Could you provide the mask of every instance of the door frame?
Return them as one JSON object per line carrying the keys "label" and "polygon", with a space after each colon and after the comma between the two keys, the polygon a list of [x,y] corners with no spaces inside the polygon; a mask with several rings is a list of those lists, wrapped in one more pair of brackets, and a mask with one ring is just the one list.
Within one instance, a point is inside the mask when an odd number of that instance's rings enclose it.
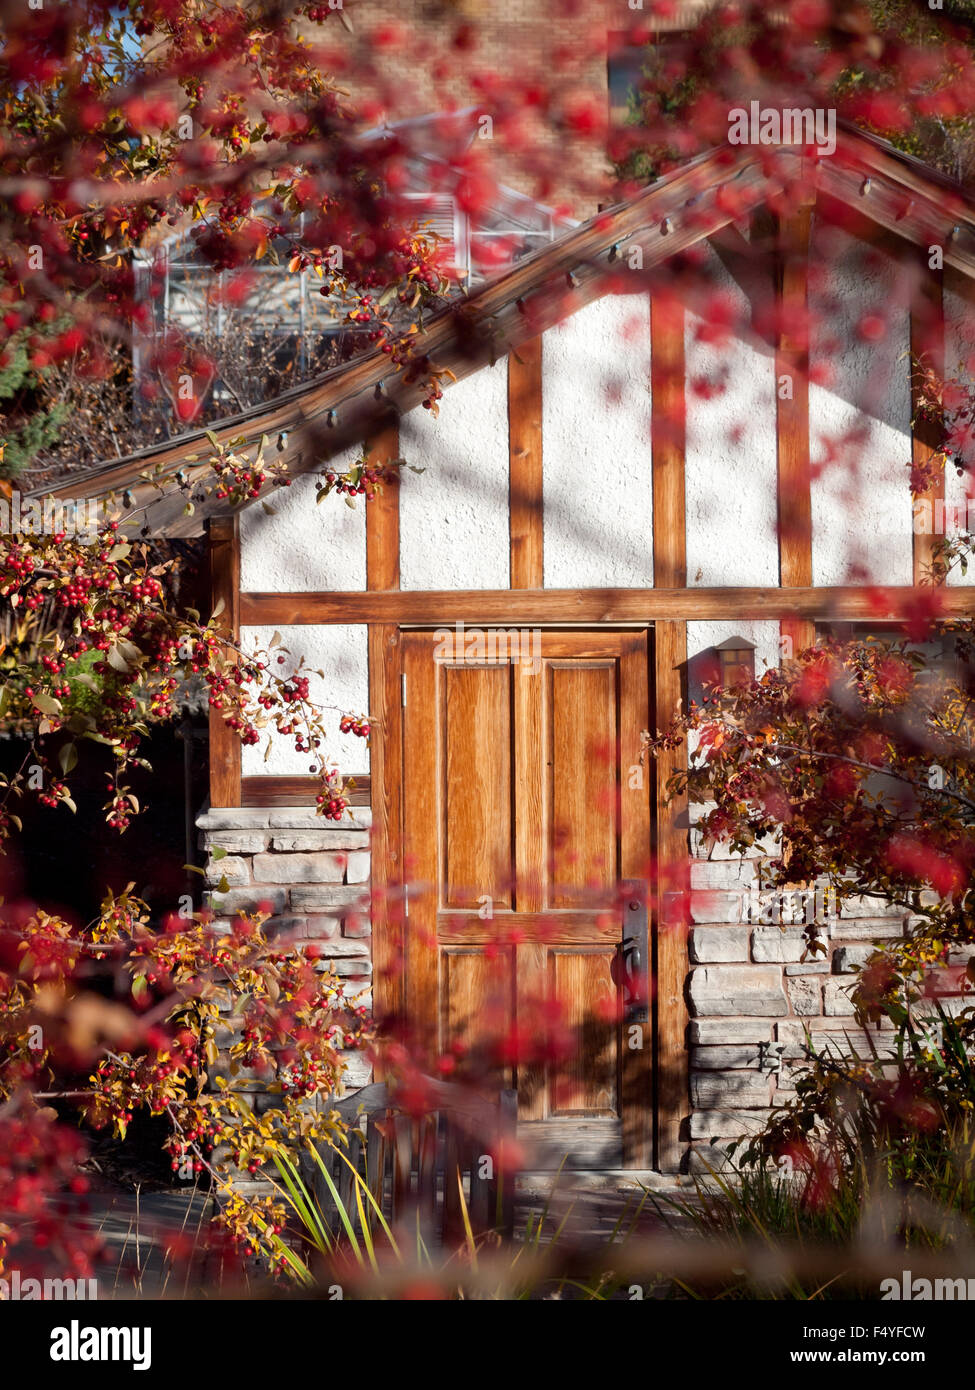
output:
{"label": "door frame", "polygon": [[[671,773],[686,765],[686,753],[680,748],[646,763],[645,772],[650,803],[651,845],[656,849],[657,879],[649,894],[653,946],[651,963],[656,986],[651,1022],[653,1090],[652,1169],[664,1172],[678,1172],[686,1138],[684,1128],[689,1109],[686,999],[689,854],[686,798],[667,800],[666,783]],[[454,626],[450,619],[412,624],[374,624],[369,626],[369,695],[373,732],[371,746],[374,1015],[380,1024],[403,1018],[402,932],[404,928],[402,850],[404,827],[404,797],[402,743],[402,632]],[[651,728],[665,726],[686,699],[686,622],[680,621],[633,623],[529,623],[520,620],[518,626],[599,631],[616,629],[645,630],[648,637]],[[476,595],[472,595],[472,623],[476,614]],[[506,624],[494,622],[478,626],[502,628]]]}

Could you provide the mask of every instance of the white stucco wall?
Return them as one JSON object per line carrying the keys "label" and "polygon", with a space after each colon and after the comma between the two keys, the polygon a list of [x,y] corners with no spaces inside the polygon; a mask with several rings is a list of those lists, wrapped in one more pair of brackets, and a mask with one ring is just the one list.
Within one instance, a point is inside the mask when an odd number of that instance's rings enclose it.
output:
{"label": "white stucco wall", "polygon": [[[300,656],[305,658],[304,674],[308,675],[310,700],[337,708],[326,710],[327,753],[344,773],[367,773],[369,769],[369,750],[364,740],[352,734],[342,735],[337,727],[342,713],[363,714],[368,713],[368,660],[367,627],[363,625],[309,625],[278,627],[284,647],[290,652],[288,663],[277,669],[280,673],[289,674],[296,669]],[[266,741],[242,749],[242,771],[244,776],[309,774],[311,758],[295,751],[291,740],[275,733],[269,758],[264,762]],[[272,626],[242,627],[242,642],[245,652],[268,644],[274,632]],[[314,673],[319,670],[325,674],[323,678]]]}
{"label": "white stucco wall", "polygon": [[[686,460],[685,465],[687,574],[689,586],[774,586],[778,584],[778,549],[776,531],[776,421],[774,359],[734,334],[720,344],[698,340],[702,319],[688,311],[685,334],[686,378]],[[729,297],[736,321],[747,323],[751,312],[745,295],[709,247],[705,264],[716,294]],[[704,385],[722,387],[709,396],[701,389]]]}
{"label": "white stucco wall", "polygon": [[[852,236],[816,222],[812,234],[810,302],[812,321],[809,404],[814,586],[872,582],[905,585],[912,583],[912,514],[909,488],[911,399],[910,392],[908,277],[894,261],[870,252]],[[882,335],[873,336],[877,319],[883,323]],[[827,379],[817,385],[817,374]]]}
{"label": "white stucco wall", "polygon": [[[944,273],[945,365],[946,377],[956,379],[963,383],[975,384],[975,296],[962,294],[961,275],[948,269]],[[960,455],[973,469],[960,475],[949,461],[945,470],[946,531],[950,537],[965,529],[964,519],[971,514],[975,519],[975,508],[969,511],[969,498],[975,495],[975,442],[968,448],[962,450]],[[949,574],[948,584],[975,585],[975,566],[969,565],[968,575],[962,575],[957,568]],[[962,526],[952,524],[956,516],[955,507]]]}
{"label": "white stucco wall", "polygon": [[608,296],[584,308],[544,335],[542,356],[544,535],[544,586],[558,588],[593,587],[643,587],[652,585],[652,496],[649,307],[646,296]]}
{"label": "white stucco wall", "polygon": [[[243,592],[304,592],[366,589],[365,501],[358,497],[354,510],[346,505],[343,497],[333,493],[317,504],[313,475],[301,475],[287,488],[277,489],[268,500],[275,513],[268,516],[259,502],[245,509],[240,516],[241,582]],[[361,457],[361,449],[352,449],[335,456],[329,465],[337,472],[345,471]]]}
{"label": "white stucco wall", "polygon": [[507,363],[504,359],[445,389],[437,420],[420,407],[410,412],[400,422],[400,455],[410,464],[426,470],[419,476],[403,468],[400,491],[401,579],[402,589],[505,588],[509,582]]}

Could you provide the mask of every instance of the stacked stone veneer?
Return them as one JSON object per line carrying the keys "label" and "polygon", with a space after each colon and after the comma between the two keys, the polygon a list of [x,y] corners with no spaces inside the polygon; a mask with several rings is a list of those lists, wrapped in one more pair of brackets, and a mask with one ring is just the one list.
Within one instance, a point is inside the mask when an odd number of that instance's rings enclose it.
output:
{"label": "stacked stone veneer", "polygon": [[[815,930],[822,933],[827,954],[809,952],[805,925],[758,924],[750,920],[748,898],[763,885],[762,871],[768,855],[759,849],[747,856],[731,856],[719,845],[707,853],[697,832],[692,832],[688,999],[691,1017],[689,1026],[690,1074],[689,1166],[693,1171],[724,1166],[724,1149],[735,1139],[760,1131],[772,1110],[794,1095],[794,1071],[806,1056],[807,1034],[813,1050],[850,1054],[891,1056],[892,1026],[863,1029],[856,1024],[850,993],[856,970],[871,955],[874,943],[906,935],[913,918],[880,899],[862,897],[843,900],[836,916]],[[940,1001],[951,1013],[972,1001],[958,994]]]}
{"label": "stacked stone veneer", "polygon": [[[310,807],[278,807],[274,808],[210,808],[197,819],[200,848],[207,852],[206,874],[209,901],[219,921],[229,922],[233,913],[267,903],[272,913],[269,933],[320,947],[322,963],[341,979],[344,994],[370,1008],[372,1001],[371,923],[369,913],[370,843],[371,813],[367,808],[352,807],[353,815],[339,823],[325,821]],[[344,1053],[345,1084],[353,1090],[371,1080],[369,1064],[360,1052]],[[228,891],[213,890],[225,878]],[[226,851],[223,857],[213,858],[215,849]]]}

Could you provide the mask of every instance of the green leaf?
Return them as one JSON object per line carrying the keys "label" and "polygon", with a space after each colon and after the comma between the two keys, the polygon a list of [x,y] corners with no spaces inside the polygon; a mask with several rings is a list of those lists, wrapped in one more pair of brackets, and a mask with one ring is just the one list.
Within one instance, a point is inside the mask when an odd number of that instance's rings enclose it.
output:
{"label": "green leaf", "polygon": [[59,752],[58,759],[62,772],[66,777],[78,763],[78,755],[76,743],[72,742],[64,745]]}

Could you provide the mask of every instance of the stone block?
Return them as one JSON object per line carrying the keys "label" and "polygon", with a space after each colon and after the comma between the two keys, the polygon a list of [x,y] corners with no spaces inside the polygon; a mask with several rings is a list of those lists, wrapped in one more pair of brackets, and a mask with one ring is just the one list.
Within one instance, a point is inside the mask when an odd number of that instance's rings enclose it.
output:
{"label": "stone block", "polygon": [[751,1136],[761,1132],[772,1110],[768,1109],[751,1111],[723,1110],[710,1110],[695,1112],[691,1115],[689,1131],[691,1139],[711,1139],[716,1137],[724,1139],[733,1139],[744,1135]]}
{"label": "stone block", "polygon": [[788,1010],[780,972],[774,967],[722,965],[699,966],[691,973],[690,998],[694,1013],[699,1016],[727,1016],[752,1015],[774,1017],[786,1014]]}
{"label": "stone block", "polygon": [[821,983],[815,976],[801,976],[787,979],[787,991],[794,1013],[800,1016],[815,1016],[821,1013],[822,1006]]}
{"label": "stone block", "polygon": [[244,853],[249,854],[262,852],[268,847],[269,833],[258,830],[228,830],[226,831],[201,831],[198,837],[198,846],[202,849],[221,848],[230,853]]}
{"label": "stone block", "polygon": [[690,1081],[692,1104],[695,1109],[768,1108],[770,1101],[770,1089],[768,1076],[758,1071],[742,1070],[721,1071],[692,1073]]}
{"label": "stone block", "polygon": [[287,853],[345,852],[367,849],[369,844],[369,831],[338,828],[322,828],[275,833],[271,838],[272,850]]}
{"label": "stone block", "polygon": [[835,949],[832,960],[834,973],[843,974],[853,973],[864,965],[875,950],[871,944],[864,945],[840,946]]}
{"label": "stone block", "polygon": [[353,938],[368,937],[372,936],[372,925],[367,913],[363,910],[350,912],[342,921],[342,935]]}
{"label": "stone block", "polygon": [[903,935],[903,921],[895,917],[887,917],[853,921],[841,918],[833,924],[832,935],[834,939],[849,941],[867,941],[893,939]]}
{"label": "stone block", "polygon": [[294,887],[291,894],[292,904],[296,911],[312,914],[323,913],[327,915],[343,915],[337,909],[365,909],[368,900],[361,888],[353,885],[331,884],[314,884]]}
{"label": "stone block", "polygon": [[690,1041],[692,1045],[727,1045],[770,1042],[772,1025],[768,1018],[751,1020],[718,1018],[710,1019],[697,1018],[690,1021]]}
{"label": "stone block", "polygon": [[691,1049],[690,1065],[692,1070],[719,1070],[737,1068],[758,1068],[760,1064],[759,1046],[737,1045],[695,1047]]}
{"label": "stone block", "polygon": [[299,830],[320,830],[325,827],[332,827],[336,832],[367,828],[373,823],[371,809],[364,807],[351,807],[350,812],[339,822],[326,821],[312,806],[274,808],[270,810],[268,823],[272,829]]}
{"label": "stone block", "polygon": [[690,885],[692,889],[711,890],[735,890],[739,892],[748,891],[757,880],[755,861],[737,857],[732,859],[712,860],[693,860],[690,866]]}
{"label": "stone block", "polygon": [[764,963],[769,962],[782,963],[800,961],[804,953],[808,948],[808,941],[801,927],[794,926],[760,925],[752,930],[752,953],[754,961]]}
{"label": "stone block", "polygon": [[704,926],[693,928],[690,933],[689,942],[690,960],[695,963],[726,962],[743,962],[748,960],[748,929],[743,927]]}
{"label": "stone block", "polygon": [[286,906],[288,897],[286,889],[282,887],[252,886],[242,888],[232,888],[227,893],[218,894],[210,893],[206,895],[214,911],[223,915],[258,910],[268,910],[273,914],[280,914]]}
{"label": "stone block", "polygon": [[260,882],[296,884],[342,883],[342,866],[337,861],[337,856],[325,853],[299,853],[281,854],[267,853],[255,856],[253,863],[255,881]]}
{"label": "stone block", "polygon": [[869,896],[853,896],[843,899],[840,905],[840,918],[901,918],[906,915],[903,907],[879,897]]}
{"label": "stone block", "polygon": [[347,884],[365,884],[370,881],[371,853],[367,850],[353,850],[346,855],[345,880]]}
{"label": "stone block", "polygon": [[850,997],[849,990],[851,982],[844,982],[834,979],[828,979],[824,986],[824,1005],[823,1012],[828,1016],[852,1016],[854,1012],[854,1006]]}
{"label": "stone block", "polygon": [[693,923],[737,923],[742,920],[743,902],[743,893],[732,890],[701,890],[690,892],[690,918]]}
{"label": "stone block", "polygon": [[731,1156],[725,1151],[727,1146],[722,1143],[712,1145],[693,1145],[688,1149],[687,1160],[687,1169],[689,1173],[706,1177],[710,1174],[732,1171],[734,1165]]}
{"label": "stone block", "polygon": [[205,868],[205,880],[208,886],[214,887],[225,878],[229,887],[241,887],[249,882],[248,862],[238,856],[228,855],[216,860],[210,860]]}
{"label": "stone block", "polygon": [[257,807],[237,807],[235,808],[210,808],[197,817],[196,824],[199,829],[210,831],[228,831],[261,829],[269,826],[270,809]]}

